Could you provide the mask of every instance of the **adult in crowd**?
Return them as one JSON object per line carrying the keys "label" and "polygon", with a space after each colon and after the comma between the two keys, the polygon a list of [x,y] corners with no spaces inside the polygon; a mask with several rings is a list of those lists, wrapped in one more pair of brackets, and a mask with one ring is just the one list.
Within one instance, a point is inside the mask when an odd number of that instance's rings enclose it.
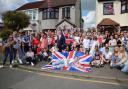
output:
{"label": "adult in crowd", "polygon": [[31,36],[26,33],[22,34],[22,38],[21,36],[22,40],[23,44],[24,42],[24,50],[26,53],[29,49],[30,37]]}
{"label": "adult in crowd", "polygon": [[117,42],[115,38],[111,35],[109,42],[109,46],[112,53],[113,52],[115,47],[117,44]]}
{"label": "adult in crowd", "polygon": [[43,34],[42,35],[42,36],[40,40],[41,44],[40,43],[41,50],[42,48],[45,52],[46,51],[48,47],[48,43],[47,34],[45,33]]}
{"label": "adult in crowd", "polygon": [[59,50],[57,51],[61,52],[63,52],[61,51],[66,49],[66,39],[64,35],[61,30],[58,30],[57,33],[57,46]]}
{"label": "adult in crowd", "polygon": [[90,48],[89,50],[90,45],[90,41],[89,36],[85,36],[83,40],[83,46],[85,50],[85,54],[86,52],[88,55]]}
{"label": "adult in crowd", "polygon": [[93,57],[95,53],[95,49],[97,45],[99,48],[99,41],[98,43],[96,35],[93,39],[93,43],[90,49],[90,52],[89,52]]}
{"label": "adult in crowd", "polygon": [[124,64],[123,68],[120,70],[123,72],[128,73],[128,58],[127,60]]}
{"label": "adult in crowd", "polygon": [[111,68],[116,67],[116,65],[121,59],[119,57],[119,47],[117,45],[114,49],[111,62],[110,65]]}
{"label": "adult in crowd", "polygon": [[4,67],[4,66],[6,63],[7,58],[9,57],[10,61],[10,67],[12,67],[12,62],[14,57],[13,54],[14,53],[13,44],[14,44],[13,37],[14,36],[10,35],[9,38],[8,38],[6,43],[4,43],[4,48],[3,46],[4,50],[4,54],[2,66],[0,66],[1,68]]}
{"label": "adult in crowd", "polygon": [[119,50],[119,55],[118,56],[120,60],[116,63],[116,67],[117,66],[122,68],[126,62],[128,58],[126,51],[124,47],[125,46],[121,46]]}

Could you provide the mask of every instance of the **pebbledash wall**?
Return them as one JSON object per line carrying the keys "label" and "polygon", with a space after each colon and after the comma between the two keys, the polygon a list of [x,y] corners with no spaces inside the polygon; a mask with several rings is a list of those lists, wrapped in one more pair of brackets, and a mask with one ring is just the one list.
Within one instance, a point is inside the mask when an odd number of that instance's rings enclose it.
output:
{"label": "pebbledash wall", "polygon": [[[60,28],[62,25],[62,29],[66,24],[68,27],[69,28],[73,28],[74,26],[74,25],[78,28],[82,27],[81,26],[81,0],[67,0],[69,1],[62,0],[55,0],[59,2],[57,3],[53,2],[53,7],[51,8],[58,8],[58,17],[54,17],[50,18],[45,17],[44,11],[46,14],[45,10],[48,10],[48,8],[46,0],[43,1],[39,1],[25,4],[17,9],[15,10],[18,11],[22,11],[26,13],[30,18],[30,24],[33,25],[31,24],[36,24],[35,29],[37,30],[35,31],[40,31],[50,29],[54,29],[55,31],[56,27],[57,29],[58,23]],[[67,7],[70,7],[70,11],[69,10],[69,8],[68,9],[68,10],[65,10],[63,14],[63,7],[64,8]],[[24,29],[32,31],[31,30],[33,29],[29,29],[32,27],[30,25],[29,27]],[[65,21],[63,22],[65,23],[61,23],[64,19]],[[70,13],[70,15],[69,17],[69,13]],[[66,21],[68,21],[68,22],[64,22]],[[66,14],[65,16],[65,13],[64,15],[65,12]],[[60,22],[61,24],[59,24]],[[48,13],[47,14],[48,16]]]}
{"label": "pebbledash wall", "polygon": [[[128,26],[128,13],[123,13],[122,15],[121,10],[121,4],[120,0],[114,0],[116,1],[112,0],[114,1],[109,1],[99,2],[96,0],[96,22],[97,26],[104,18],[109,18],[119,23],[121,27],[122,26]],[[103,3],[107,3],[105,2],[113,2],[114,10],[114,15],[104,15],[103,12]]]}
{"label": "pebbledash wall", "polygon": [[[63,8],[65,7],[60,7],[59,10],[59,18],[57,19],[50,19],[42,20],[42,12],[39,13],[39,18],[41,25],[40,24],[41,27],[39,28],[44,29],[56,29],[56,27],[55,27],[57,24],[63,20],[62,15],[62,8]],[[81,25],[77,24],[76,20],[75,19],[79,17],[76,17],[75,8],[75,6],[64,6],[66,7],[70,7],[70,17],[69,21],[73,23],[78,25],[78,27]],[[78,14],[77,13],[77,15],[78,15]],[[79,21],[79,20],[78,19],[78,21]]]}

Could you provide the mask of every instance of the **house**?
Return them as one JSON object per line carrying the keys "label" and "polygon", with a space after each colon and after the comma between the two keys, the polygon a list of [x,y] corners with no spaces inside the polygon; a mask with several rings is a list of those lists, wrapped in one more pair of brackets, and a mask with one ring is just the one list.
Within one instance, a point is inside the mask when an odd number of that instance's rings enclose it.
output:
{"label": "house", "polygon": [[26,13],[30,18],[30,24],[28,28],[24,28],[27,30],[31,30],[33,29],[35,31],[39,31],[51,29],[49,30],[55,30],[57,28],[72,28],[76,27],[80,28],[81,26],[81,5],[80,0],[50,0],[52,1],[51,6],[51,8],[48,8],[48,5],[47,0],[43,0],[45,1],[40,1],[28,3],[18,8],[17,11],[22,11]]}
{"label": "house", "polygon": [[96,14],[97,12],[96,17],[96,23],[98,27],[99,28],[103,30],[108,29],[115,29],[116,31],[119,30],[124,30],[128,31],[128,0],[96,0]]}

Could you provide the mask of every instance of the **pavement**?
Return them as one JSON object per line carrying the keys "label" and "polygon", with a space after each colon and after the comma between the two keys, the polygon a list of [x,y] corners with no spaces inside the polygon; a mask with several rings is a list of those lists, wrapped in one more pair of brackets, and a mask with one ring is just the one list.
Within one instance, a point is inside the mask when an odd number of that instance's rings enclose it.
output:
{"label": "pavement", "polygon": [[43,72],[55,74],[66,76],[73,76],[81,78],[88,78],[93,79],[108,80],[113,80],[120,81],[124,81],[128,82],[128,74],[122,72],[118,69],[115,68],[111,69],[110,69],[109,65],[105,65],[104,67],[98,68],[92,68],[92,72],[87,73],[79,72],[66,71],[54,70],[44,70],[40,68],[48,63],[46,62],[41,62],[39,63],[33,67],[31,66],[19,65],[18,68],[30,71],[41,72]]}
{"label": "pavement", "polygon": [[96,80],[84,79],[75,78],[71,77],[68,77],[53,75],[45,73],[41,73],[33,72],[28,71],[17,68],[7,68],[9,67],[0,69],[0,89],[128,89],[128,84],[123,85],[125,84],[123,83],[124,84],[114,81],[107,81],[105,82]]}

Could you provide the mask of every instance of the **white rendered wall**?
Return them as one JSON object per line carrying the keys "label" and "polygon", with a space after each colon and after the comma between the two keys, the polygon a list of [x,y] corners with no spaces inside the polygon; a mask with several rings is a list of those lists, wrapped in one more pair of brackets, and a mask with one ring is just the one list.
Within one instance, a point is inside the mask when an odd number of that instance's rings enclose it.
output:
{"label": "white rendered wall", "polygon": [[114,13],[116,14],[112,15],[103,15],[103,3],[102,2],[98,3],[97,1],[96,6],[96,24],[98,24],[103,20],[101,19],[108,18],[109,18],[119,23],[120,23],[121,26],[128,26],[128,13],[121,14],[121,2],[119,1],[114,1]]}

